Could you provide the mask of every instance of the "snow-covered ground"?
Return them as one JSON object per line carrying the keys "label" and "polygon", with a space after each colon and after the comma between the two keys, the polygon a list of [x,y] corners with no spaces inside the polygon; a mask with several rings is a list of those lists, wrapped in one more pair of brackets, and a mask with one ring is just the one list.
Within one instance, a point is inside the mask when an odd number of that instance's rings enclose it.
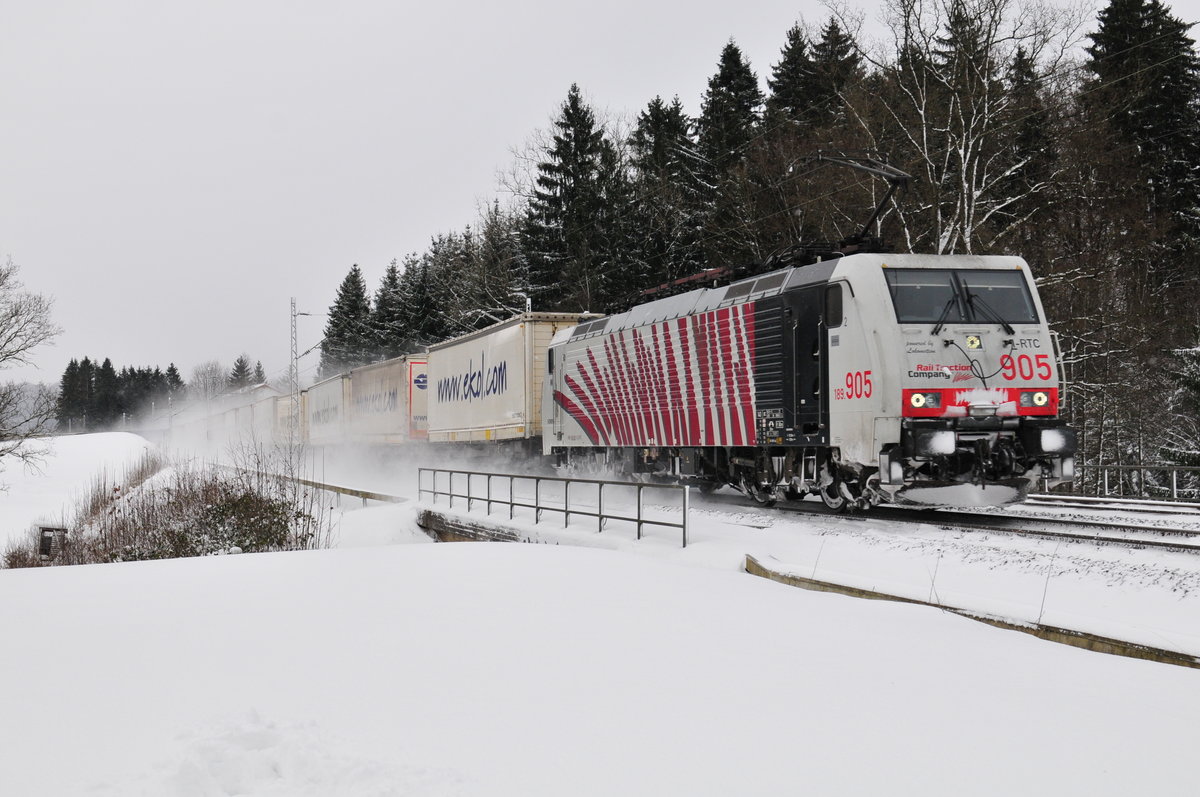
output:
{"label": "snow-covered ground", "polygon": [[[522,536],[539,542],[609,548],[730,570],[741,570],[748,553],[776,571],[942,604],[1017,621],[1057,626],[1200,656],[1200,555],[1158,550],[1041,540],[913,522],[886,521],[875,518],[798,513],[759,507],[728,489],[706,498],[693,491],[689,545],[681,550],[678,530],[649,527],[646,539],[637,542],[631,525],[612,524],[604,533],[596,533],[594,520],[580,518],[563,530],[560,515],[547,513],[542,524],[532,525],[529,510],[517,510]],[[328,456],[321,465],[329,481],[416,496],[415,463],[399,468],[361,467]],[[1127,510],[1096,507],[1089,517],[1114,521],[1129,520],[1180,528],[1197,527],[1195,514],[1141,516]],[[998,511],[1053,518],[1088,516],[1087,509],[1015,506]],[[459,498],[455,513],[483,516],[481,502],[471,514]],[[533,500],[531,483],[518,488],[525,502]],[[678,521],[678,514],[662,508],[657,516]],[[485,495],[484,482],[476,480],[473,495]],[[587,489],[576,489],[574,497],[586,504]],[[504,494],[508,485],[497,480],[493,494]],[[547,485],[542,495],[553,501],[554,487]],[[454,491],[464,492],[466,483],[460,476]],[[604,501],[611,509],[619,497],[608,495]],[[462,463],[463,468],[480,469],[478,464]],[[438,510],[451,511],[442,498]],[[440,462],[437,467],[460,467]]]}
{"label": "snow-covered ground", "polygon": [[[677,536],[660,529],[638,544],[615,527],[600,536],[581,527],[555,533],[581,545],[397,545],[422,541],[412,505],[346,509],[336,550],[0,572],[0,681],[11,689],[0,723],[1,793],[19,795],[571,795],[885,794],[892,795],[1131,794],[1187,788],[1200,708],[1200,672],[1080,651],[920,607],[858,600],[789,588],[735,572],[733,535],[747,535],[762,556],[808,551],[803,566],[820,578],[904,569],[941,529],[900,530],[893,544],[877,529],[836,518],[788,518],[714,502],[697,508],[692,545],[680,551]],[[978,589],[951,575],[953,533],[947,533],[935,578],[925,580],[941,596]],[[1145,587],[1075,574],[1118,604]],[[63,442],[41,477],[67,490],[70,451]],[[1046,614],[1065,580],[1055,574],[1046,599]],[[1010,572],[1036,578],[1036,567],[1015,562]],[[0,500],[0,522],[8,522],[10,494]],[[1006,571],[998,557],[985,570]]]}
{"label": "snow-covered ground", "polygon": [[[664,556],[740,569],[744,554],[751,554],[776,571],[952,606],[1023,622],[1038,622],[1200,655],[1200,555],[1032,539],[918,523],[902,523],[844,517],[803,515],[748,506],[741,498],[719,503],[720,495],[693,503],[689,547],[678,551],[678,535],[662,531],[651,531]],[[633,542],[632,532],[597,535],[580,523],[567,533],[545,523],[526,533],[536,539],[647,550],[652,546]]]}
{"label": "snow-covered ground", "polygon": [[55,526],[63,524],[74,512],[77,500],[84,497],[97,477],[105,474],[110,482],[119,481],[128,467],[136,463],[151,446],[141,437],[126,433],[102,433],[35,440],[27,444],[41,456],[40,463],[30,468],[13,459],[0,459],[0,550],[0,554],[12,542],[23,540],[30,529],[39,524]]}

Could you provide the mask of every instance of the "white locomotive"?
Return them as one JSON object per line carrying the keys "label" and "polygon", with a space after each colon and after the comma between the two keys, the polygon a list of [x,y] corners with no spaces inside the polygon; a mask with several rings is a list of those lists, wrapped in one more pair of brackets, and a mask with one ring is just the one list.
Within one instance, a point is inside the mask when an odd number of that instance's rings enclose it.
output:
{"label": "white locomotive", "polygon": [[1045,479],[1050,486],[1073,477],[1074,433],[1061,422],[1059,361],[1034,283],[1023,260],[1015,257],[870,254],[847,255],[659,300],[558,333],[551,345],[543,406],[543,451],[565,461],[599,454],[632,470],[691,481],[706,489],[730,483],[761,502],[816,493],[832,508],[892,501],[951,505],[1002,504],[1022,499],[1034,482]]}

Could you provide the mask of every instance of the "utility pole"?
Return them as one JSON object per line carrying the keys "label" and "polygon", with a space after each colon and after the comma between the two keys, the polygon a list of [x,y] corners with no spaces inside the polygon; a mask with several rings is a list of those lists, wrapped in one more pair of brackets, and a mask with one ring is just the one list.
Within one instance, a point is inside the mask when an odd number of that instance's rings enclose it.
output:
{"label": "utility pole", "polygon": [[290,312],[290,349],[289,372],[289,388],[290,404],[288,420],[289,442],[290,449],[294,451],[297,445],[300,419],[300,407],[297,332],[297,318],[296,299],[292,296]]}

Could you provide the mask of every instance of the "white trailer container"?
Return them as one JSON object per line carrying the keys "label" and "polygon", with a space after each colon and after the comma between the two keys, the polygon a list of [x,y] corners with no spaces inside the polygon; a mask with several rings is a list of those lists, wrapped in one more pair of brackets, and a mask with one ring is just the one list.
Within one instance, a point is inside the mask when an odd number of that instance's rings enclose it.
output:
{"label": "white trailer container", "polygon": [[389,444],[425,439],[427,435],[427,359],[423,356],[406,356],[354,369],[350,375],[350,416],[349,429],[351,438],[354,442]]}
{"label": "white trailer container", "polygon": [[430,347],[428,366],[428,439],[435,442],[514,440],[538,437],[541,433],[541,394],[546,368],[546,350],[555,333],[597,316],[593,314],[567,313],[524,313],[476,332]]}
{"label": "white trailer container", "polygon": [[348,374],[340,374],[314,385],[304,392],[304,404],[307,438],[310,445],[336,445],[346,442],[348,415],[347,409],[350,404],[350,379]]}

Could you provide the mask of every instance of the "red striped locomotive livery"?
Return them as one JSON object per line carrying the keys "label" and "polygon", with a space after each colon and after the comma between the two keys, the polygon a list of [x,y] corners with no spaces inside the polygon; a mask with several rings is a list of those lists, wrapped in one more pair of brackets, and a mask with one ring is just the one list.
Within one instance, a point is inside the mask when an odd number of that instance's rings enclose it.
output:
{"label": "red striped locomotive livery", "polygon": [[562,375],[562,389],[554,391],[554,402],[576,421],[592,446],[751,446],[756,444],[754,379],[751,366],[755,342],[754,306],[747,303],[619,330],[611,334],[581,332],[578,336],[581,347],[571,349],[577,358]]}
{"label": "red striped locomotive livery", "polygon": [[1059,360],[1031,276],[1020,258],[859,254],[777,271],[719,288],[695,290],[560,331],[549,346],[543,401],[543,451],[562,463],[597,457],[631,472],[682,480],[709,490],[728,483],[763,503],[815,493],[833,508],[897,501],[953,505],[1006,503],[1021,499],[1035,480],[1062,481],[1073,477],[1074,434],[1060,422]]}

